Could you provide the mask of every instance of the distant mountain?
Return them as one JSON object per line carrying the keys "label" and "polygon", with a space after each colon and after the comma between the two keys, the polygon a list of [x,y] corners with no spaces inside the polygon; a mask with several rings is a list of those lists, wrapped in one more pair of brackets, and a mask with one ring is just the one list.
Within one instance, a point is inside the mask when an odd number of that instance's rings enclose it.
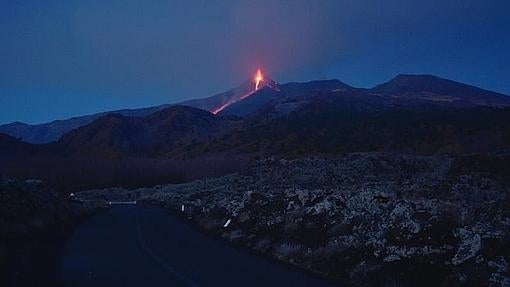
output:
{"label": "distant mountain", "polygon": [[390,81],[370,89],[361,89],[352,87],[337,80],[314,81],[305,83],[289,83],[280,85],[278,90],[264,89],[257,91],[255,95],[231,105],[224,110],[222,114],[257,117],[262,118],[272,118],[289,114],[293,111],[327,109],[334,107],[359,111],[378,111],[390,108],[427,108],[436,106],[443,107],[454,107],[458,108],[467,107],[487,106],[500,108],[510,106],[510,97],[505,95],[433,76],[427,75],[399,75]]}
{"label": "distant mountain", "polygon": [[[487,152],[510,152],[510,108],[477,107],[473,108],[458,108],[431,106],[425,108],[412,106],[384,108],[374,106],[367,110],[362,101],[358,101],[356,107],[331,104],[313,105],[283,117],[279,117],[261,121],[247,121],[242,128],[205,144],[189,147],[190,154],[232,152],[252,154],[299,156],[318,154],[335,154],[378,151],[401,152],[416,154],[463,154]],[[367,96],[362,96],[364,101]]]}
{"label": "distant mountain", "polygon": [[58,140],[61,136],[74,129],[86,125],[103,116],[112,113],[133,117],[143,116],[148,115],[165,108],[171,105],[163,105],[154,107],[135,109],[126,109],[100,113],[72,118],[65,120],[57,120],[47,123],[31,125],[19,122],[16,122],[0,126],[0,132],[8,134],[25,142],[39,144],[52,142]]}
{"label": "distant mountain", "polygon": [[[31,125],[19,122],[15,122],[0,126],[0,133],[4,133],[29,143],[40,144],[53,142],[72,130],[86,125],[101,117],[112,113],[129,117],[142,117],[172,106],[172,104],[165,104],[165,105],[136,109],[128,109],[118,110],[71,118],[66,120],[56,120],[48,123]],[[234,103],[250,95],[255,89],[253,81],[248,81],[235,88],[225,92],[206,98],[190,100],[173,105],[181,105],[193,107],[212,112],[218,112],[230,104]],[[274,86],[278,85],[274,81],[267,79],[262,86],[270,85]]]}
{"label": "distant mountain", "polygon": [[451,105],[462,106],[482,106],[503,107],[510,106],[510,97],[502,94],[482,89],[472,86],[445,79],[430,75],[399,75],[393,79],[370,90],[371,92],[385,95],[397,98],[401,98],[425,100]]}
{"label": "distant mountain", "polygon": [[[232,115],[244,117],[272,118],[289,114],[296,111],[306,109],[319,109],[334,106],[358,110],[375,111],[391,107],[411,106],[416,107],[444,106],[451,107],[473,107],[480,106],[503,107],[510,106],[510,97],[464,84],[428,75],[399,75],[388,82],[370,89],[358,89],[336,80],[313,81],[304,83],[288,83],[280,85],[271,79],[265,79],[257,90],[253,81],[247,81],[239,86],[226,92],[210,97],[182,102],[178,104],[196,108],[223,115]],[[30,125],[18,122],[0,126],[0,133],[4,133],[30,143],[47,143],[58,140],[63,135],[75,129],[91,123],[95,120],[110,113],[114,113],[128,117],[143,117],[173,105],[162,105],[154,107],[113,111],[35,125]]]}
{"label": "distant mountain", "polygon": [[60,149],[69,154],[80,155],[90,155],[117,156],[121,155],[150,156],[163,155],[179,146],[192,144],[214,138],[222,135],[234,128],[239,119],[217,116],[204,110],[183,106],[172,106],[144,117],[128,117],[118,114],[109,114],[98,119],[87,125],[72,131],[62,137],[57,143]]}

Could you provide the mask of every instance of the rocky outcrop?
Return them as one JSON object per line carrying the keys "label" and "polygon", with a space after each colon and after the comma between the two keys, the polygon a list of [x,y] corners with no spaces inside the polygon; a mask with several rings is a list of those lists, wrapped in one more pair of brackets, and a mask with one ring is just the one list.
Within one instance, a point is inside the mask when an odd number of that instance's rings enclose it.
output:
{"label": "rocky outcrop", "polygon": [[[478,159],[470,161],[449,157],[356,153],[334,159],[309,158],[296,160],[270,159],[260,161],[257,166],[246,172],[213,179],[206,179],[178,185],[166,185],[134,190],[91,191],[80,194],[82,198],[107,198],[113,194],[164,206],[192,220],[203,228],[232,242],[308,270],[360,286],[439,286],[474,285],[507,286],[510,279],[508,266],[510,250],[510,199],[509,178],[483,169]],[[508,159],[495,156],[491,159],[503,163]]]}

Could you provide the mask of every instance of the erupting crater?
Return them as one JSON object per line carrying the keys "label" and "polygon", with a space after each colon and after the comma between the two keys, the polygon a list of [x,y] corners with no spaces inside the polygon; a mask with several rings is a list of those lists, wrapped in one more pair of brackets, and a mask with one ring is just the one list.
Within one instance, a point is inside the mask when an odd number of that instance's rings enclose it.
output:
{"label": "erupting crater", "polygon": [[262,73],[260,69],[258,69],[254,78],[255,84],[255,90],[259,90],[258,89],[260,82],[264,80]]}
{"label": "erupting crater", "polygon": [[239,101],[244,99],[252,95],[263,87],[266,86],[277,90],[277,86],[275,82],[271,80],[265,80],[264,75],[259,67],[256,72],[252,80],[250,80],[243,88],[243,85],[237,89],[237,91],[225,102],[211,111],[214,115],[219,113],[232,104]]}

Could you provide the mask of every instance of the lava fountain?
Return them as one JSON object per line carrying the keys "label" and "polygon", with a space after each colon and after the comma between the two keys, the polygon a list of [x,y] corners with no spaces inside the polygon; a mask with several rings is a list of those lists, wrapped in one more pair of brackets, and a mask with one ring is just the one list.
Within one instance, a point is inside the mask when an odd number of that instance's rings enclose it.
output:
{"label": "lava fountain", "polygon": [[246,88],[239,91],[234,94],[230,99],[219,106],[210,111],[214,114],[217,114],[232,104],[248,97],[255,93],[262,86],[261,82],[264,82],[264,77],[260,68],[256,70],[256,72],[253,79],[253,83],[255,84],[255,88],[254,90],[252,85],[246,86],[245,85]]}
{"label": "lava fountain", "polygon": [[254,78],[255,86],[255,90],[258,90],[259,85],[261,81],[264,81],[264,78],[262,73],[260,69],[257,69],[257,71]]}

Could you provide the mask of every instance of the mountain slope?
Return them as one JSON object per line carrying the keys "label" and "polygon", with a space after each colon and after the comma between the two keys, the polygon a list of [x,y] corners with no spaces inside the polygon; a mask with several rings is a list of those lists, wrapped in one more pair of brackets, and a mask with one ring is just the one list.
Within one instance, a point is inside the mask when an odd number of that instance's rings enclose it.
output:
{"label": "mountain slope", "polygon": [[[20,139],[29,143],[40,144],[53,142],[58,140],[65,134],[73,130],[91,123],[95,120],[106,115],[113,113],[129,117],[143,117],[174,105],[179,105],[188,106],[212,112],[214,112],[227,104],[233,103],[252,93],[255,89],[253,81],[248,81],[235,88],[225,92],[206,98],[190,100],[175,104],[168,104],[146,108],[134,109],[126,109],[100,113],[76,117],[64,120],[57,120],[47,123],[31,125],[19,122],[15,122],[4,125],[0,125],[0,133],[4,133]],[[274,81],[268,80],[267,83],[274,83]]]}
{"label": "mountain slope", "polygon": [[435,102],[445,102],[443,103],[459,106],[486,106],[501,107],[510,106],[510,97],[505,95],[457,82],[430,75],[400,75],[387,82],[377,86],[370,90],[372,92],[398,98],[403,98],[429,100]]}
{"label": "mountain slope", "polygon": [[280,85],[278,90],[264,89],[257,91],[253,96],[233,104],[226,108],[222,113],[232,115],[271,118],[286,115],[299,110],[326,109],[330,107],[349,108],[358,111],[378,111],[390,108],[428,108],[436,106],[443,107],[454,107],[459,108],[483,106],[498,107],[498,108],[510,106],[510,97],[505,95],[433,76],[425,75],[400,75],[388,82],[371,89],[360,89],[349,86],[337,80],[315,81],[304,83],[289,83]]}
{"label": "mountain slope", "polygon": [[216,116],[209,112],[191,107],[181,106],[173,106],[144,117],[128,117],[117,114],[110,114],[96,120],[90,124],[72,131],[61,138],[58,142],[60,148],[70,154],[115,156],[128,155],[137,155],[152,156],[164,154],[181,145],[187,145],[213,138],[230,131],[237,124],[237,119]]}
{"label": "mountain slope", "polygon": [[232,104],[226,108],[220,114],[227,115],[248,116],[256,114],[255,113],[265,109],[269,109],[273,111],[278,111],[278,114],[286,114],[303,104],[300,100],[308,101],[310,97],[319,94],[344,91],[351,91],[355,89],[342,82],[337,80],[318,80],[302,83],[292,82],[280,85],[276,89],[272,86],[266,86],[255,92],[252,96]]}
{"label": "mountain slope", "polygon": [[10,124],[0,126],[0,132],[7,134],[20,139],[25,142],[39,144],[52,142],[58,140],[63,135],[72,130],[88,124],[101,117],[110,113],[114,113],[126,116],[137,117],[148,115],[167,107],[170,105],[162,105],[153,107],[134,109],[126,109],[100,113],[72,118],[65,120],[57,120],[47,123],[32,125],[19,122],[15,122]]}
{"label": "mountain slope", "polygon": [[254,90],[253,82],[248,81],[235,88],[225,92],[209,97],[201,99],[197,99],[186,101],[181,103],[181,105],[189,106],[205,110],[212,112],[219,112],[219,110],[226,105],[237,101],[253,92]]}

